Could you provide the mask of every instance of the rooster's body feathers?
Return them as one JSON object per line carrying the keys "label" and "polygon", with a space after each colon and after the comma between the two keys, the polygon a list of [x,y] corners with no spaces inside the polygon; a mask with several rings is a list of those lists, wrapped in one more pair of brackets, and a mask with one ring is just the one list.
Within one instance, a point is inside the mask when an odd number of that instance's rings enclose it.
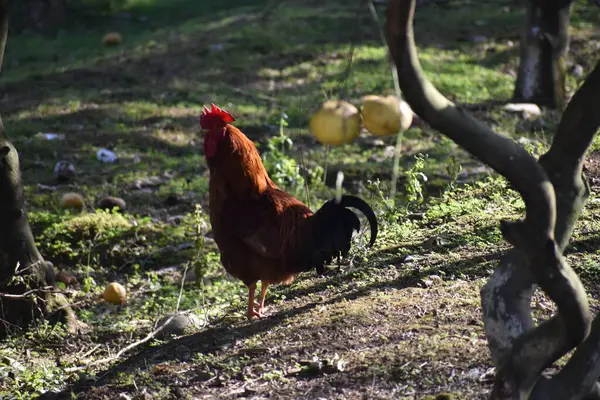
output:
{"label": "rooster's body feathers", "polygon": [[[371,246],[375,240],[377,233],[377,222],[372,209],[362,200],[353,196],[343,196],[339,204],[332,200],[328,201],[315,214],[300,201],[277,187],[268,176],[256,147],[241,131],[232,125],[212,120],[214,111],[208,110],[203,113],[204,126],[208,131],[205,138],[205,152],[210,172],[210,218],[215,240],[219,248],[222,265],[232,275],[243,281],[250,289],[249,317],[257,314],[253,307],[254,289],[257,281],[262,281],[263,289],[260,308],[264,301],[265,285],[277,283],[292,283],[296,274],[313,269],[322,274],[324,265],[339,255],[346,255],[350,249],[352,233],[360,228],[360,220],[348,207],[357,208],[366,215],[371,227]],[[217,108],[218,112],[226,113],[230,122],[234,118],[224,111]]]}

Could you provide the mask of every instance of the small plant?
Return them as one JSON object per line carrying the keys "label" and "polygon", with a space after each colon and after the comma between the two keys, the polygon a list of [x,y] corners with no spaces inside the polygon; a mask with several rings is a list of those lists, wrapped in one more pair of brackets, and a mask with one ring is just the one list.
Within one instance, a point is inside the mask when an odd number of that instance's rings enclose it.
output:
{"label": "small plant", "polygon": [[427,159],[427,155],[417,154],[415,157],[415,164],[406,172],[407,180],[405,187],[407,195],[407,200],[411,203],[421,204],[424,200],[423,191],[423,187],[421,181],[427,182],[428,178],[422,171],[425,166],[425,160]]}
{"label": "small plant", "polygon": [[204,232],[206,229],[206,223],[203,219],[203,215],[204,213],[201,205],[196,204],[194,213],[195,239],[195,250],[191,265],[193,266],[197,282],[202,286],[203,279],[209,271],[210,266],[205,246],[206,246]]}
{"label": "small plant", "polygon": [[519,142],[525,149],[528,152],[534,157],[539,158],[543,154],[549,149],[550,145],[542,136],[537,135],[533,138],[528,138],[524,137],[520,138]]}
{"label": "small plant", "polygon": [[300,169],[295,160],[287,155],[287,152],[291,150],[293,146],[293,142],[290,137],[285,134],[284,127],[288,126],[287,121],[287,116],[283,114],[279,122],[280,129],[278,135],[269,139],[266,144],[267,149],[262,155],[263,162],[270,176],[277,185],[284,187],[294,193],[299,193],[305,183],[304,179],[300,173]]}
{"label": "small plant", "polygon": [[[293,142],[291,138],[285,134],[284,128],[288,126],[287,120],[287,116],[284,112],[279,121],[279,135],[273,137],[268,140],[266,144],[266,150],[262,155],[262,159],[265,167],[271,178],[277,185],[282,187],[297,197],[301,195],[306,186],[307,182],[311,184],[322,181],[324,174],[323,168],[319,166],[311,168],[303,168],[297,163],[295,159],[289,156],[289,153],[293,147]],[[304,172],[305,176],[301,173]]]}
{"label": "small plant", "polygon": [[384,183],[378,179],[374,181],[367,180],[366,189],[369,190],[377,200],[374,204],[374,209],[377,215],[378,220],[384,229],[388,228],[388,227],[397,225],[400,217],[400,213],[393,198],[388,197],[389,190]]}
{"label": "small plant", "polygon": [[446,191],[453,191],[456,187],[456,182],[457,184],[459,174],[462,172],[463,168],[459,161],[454,155],[449,158],[449,162],[446,168],[448,174],[450,178],[450,180],[446,188]]}

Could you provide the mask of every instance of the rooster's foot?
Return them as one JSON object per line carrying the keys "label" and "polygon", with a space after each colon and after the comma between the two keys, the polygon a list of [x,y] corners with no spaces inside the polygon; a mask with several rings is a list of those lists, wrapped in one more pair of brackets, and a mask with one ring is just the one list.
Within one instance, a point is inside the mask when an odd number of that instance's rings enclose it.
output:
{"label": "rooster's foot", "polygon": [[247,316],[250,321],[254,319],[255,317],[258,319],[263,318],[266,316],[259,311],[254,310],[251,312],[249,312]]}

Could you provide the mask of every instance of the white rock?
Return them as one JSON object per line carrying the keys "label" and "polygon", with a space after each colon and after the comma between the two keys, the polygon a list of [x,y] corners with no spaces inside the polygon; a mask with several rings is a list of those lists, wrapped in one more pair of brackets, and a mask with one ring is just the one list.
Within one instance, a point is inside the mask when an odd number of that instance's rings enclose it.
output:
{"label": "white rock", "polygon": [[524,117],[528,118],[541,116],[542,112],[539,106],[535,104],[531,103],[510,103],[503,106],[504,110],[511,112],[517,113],[521,113]]}
{"label": "white rock", "polygon": [[118,156],[113,152],[107,149],[103,148],[97,151],[97,159],[105,163],[111,163],[115,162],[118,158]]}
{"label": "white rock", "polygon": [[39,132],[33,137],[44,139],[49,141],[56,140],[64,140],[66,136],[64,134],[56,133],[45,133]]}

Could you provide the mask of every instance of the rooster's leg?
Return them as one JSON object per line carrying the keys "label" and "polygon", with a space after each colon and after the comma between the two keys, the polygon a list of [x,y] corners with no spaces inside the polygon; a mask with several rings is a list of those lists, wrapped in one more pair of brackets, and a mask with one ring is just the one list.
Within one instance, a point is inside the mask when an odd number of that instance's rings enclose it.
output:
{"label": "rooster's leg", "polygon": [[262,281],[261,285],[261,289],[259,301],[258,310],[259,313],[263,311],[264,307],[264,305],[267,289],[269,285],[269,283],[264,281]]}
{"label": "rooster's leg", "polygon": [[261,318],[263,314],[261,314],[254,309],[254,300],[256,287],[256,283],[254,283],[248,286],[249,290],[248,312],[247,316],[249,320],[251,320],[255,317]]}

